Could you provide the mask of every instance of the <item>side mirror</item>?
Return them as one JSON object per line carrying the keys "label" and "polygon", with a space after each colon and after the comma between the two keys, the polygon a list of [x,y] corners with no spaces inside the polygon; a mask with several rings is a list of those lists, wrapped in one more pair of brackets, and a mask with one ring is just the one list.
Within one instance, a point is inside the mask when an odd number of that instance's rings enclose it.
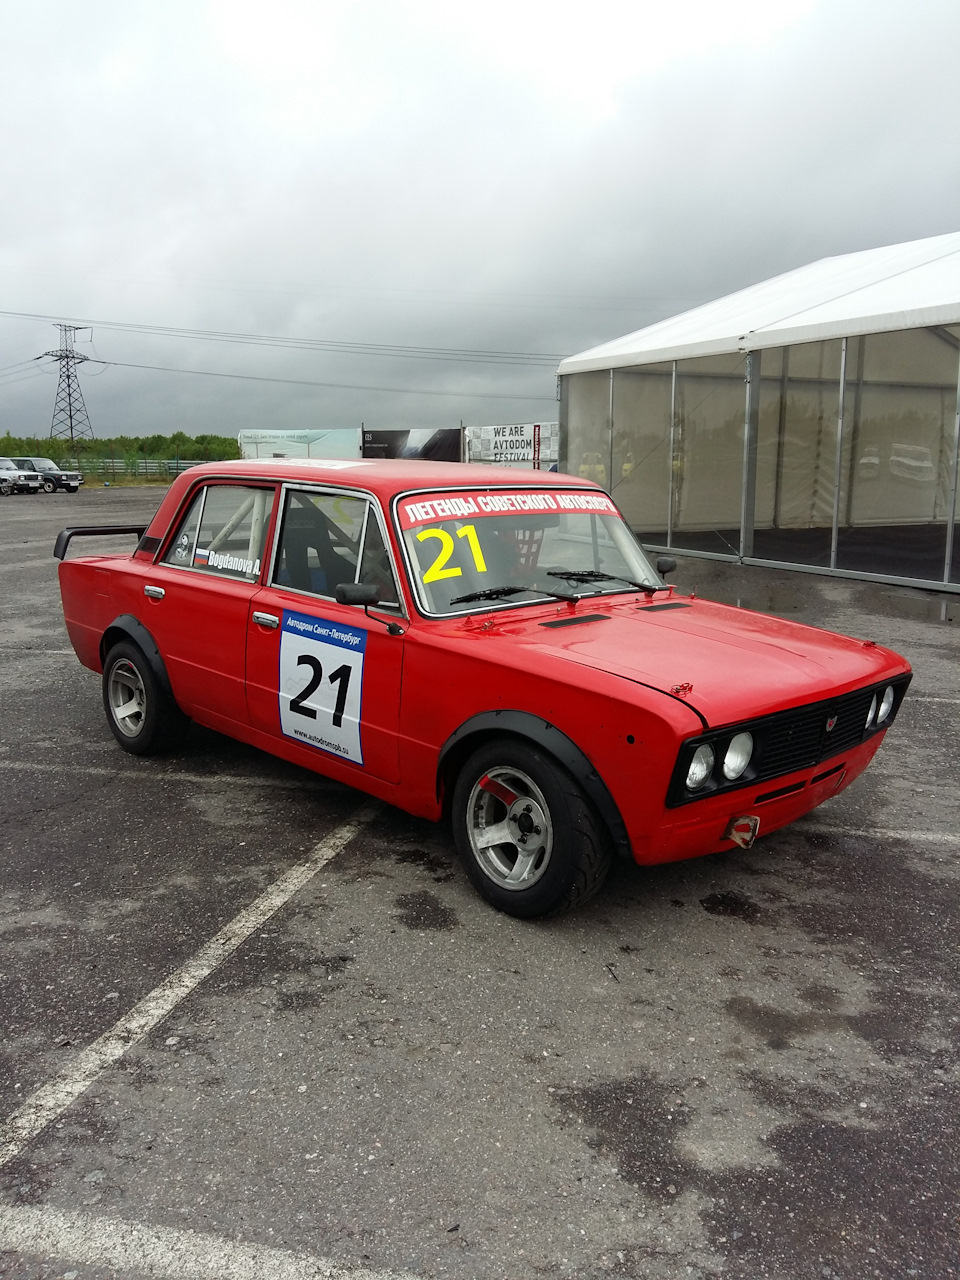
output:
{"label": "side mirror", "polygon": [[668,573],[673,572],[677,567],[677,561],[674,557],[668,556],[659,556],[656,562],[656,569],[662,578]]}
{"label": "side mirror", "polygon": [[338,604],[368,607],[377,604],[379,600],[379,592],[375,584],[355,583],[338,583],[335,588],[335,598]]}

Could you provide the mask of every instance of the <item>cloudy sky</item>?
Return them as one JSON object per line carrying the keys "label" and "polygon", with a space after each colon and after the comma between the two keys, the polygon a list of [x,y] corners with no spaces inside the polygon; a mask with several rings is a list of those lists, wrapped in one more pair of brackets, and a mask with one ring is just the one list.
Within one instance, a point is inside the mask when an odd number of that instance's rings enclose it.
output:
{"label": "cloudy sky", "polygon": [[822,256],[960,230],[960,4],[955,0],[592,0],[486,0],[474,6],[447,0],[38,0],[0,0],[0,434],[49,434],[57,365],[38,356],[59,344],[56,321],[92,326],[77,334],[83,392],[96,435],[358,426],[433,426],[555,419],[557,360]]}

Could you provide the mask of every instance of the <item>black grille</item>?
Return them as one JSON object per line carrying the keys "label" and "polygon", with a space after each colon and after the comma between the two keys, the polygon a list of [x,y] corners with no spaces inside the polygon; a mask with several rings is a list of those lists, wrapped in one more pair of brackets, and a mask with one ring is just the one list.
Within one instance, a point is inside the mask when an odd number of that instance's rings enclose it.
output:
{"label": "black grille", "polygon": [[841,753],[860,743],[865,736],[867,715],[875,690],[867,689],[794,711],[775,715],[758,722],[751,729],[761,749],[756,762],[755,778],[764,779],[788,773],[817,764],[822,760]]}
{"label": "black grille", "polygon": [[[686,742],[680,753],[667,798],[670,807],[689,803],[724,790],[740,789],[796,772],[837,757],[857,746],[878,731],[875,725],[867,726],[867,719],[874,696],[879,701],[888,684],[892,685],[895,693],[893,707],[881,726],[884,730],[893,722],[910,680],[909,674],[835,698],[713,731]],[[748,770],[735,782],[726,782],[719,771],[719,762],[726,745],[735,734],[748,730],[754,737],[754,755]],[[685,780],[694,751],[703,743],[712,743],[717,754],[717,761],[712,778],[694,793],[687,790]]]}

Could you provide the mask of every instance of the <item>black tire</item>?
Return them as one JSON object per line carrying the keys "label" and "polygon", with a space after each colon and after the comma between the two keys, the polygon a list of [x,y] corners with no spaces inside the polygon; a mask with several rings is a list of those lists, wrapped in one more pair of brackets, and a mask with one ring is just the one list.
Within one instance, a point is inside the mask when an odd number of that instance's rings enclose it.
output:
{"label": "black tire", "polygon": [[42,487],[44,492],[50,494],[55,492],[57,487],[56,483],[52,480],[47,479],[42,482]]}
{"label": "black tire", "polygon": [[[532,918],[560,912],[585,902],[601,887],[612,861],[612,844],[606,828],[575,780],[548,754],[518,739],[500,738],[479,748],[462,767],[454,787],[451,810],[456,850],[472,883],[491,904],[512,917]],[[503,840],[489,838],[502,833]]]}
{"label": "black tire", "polygon": [[108,724],[119,745],[130,754],[145,755],[168,751],[180,743],[190,722],[169,695],[164,692],[143,652],[132,642],[122,641],[111,647],[104,664],[102,682],[103,702]]}

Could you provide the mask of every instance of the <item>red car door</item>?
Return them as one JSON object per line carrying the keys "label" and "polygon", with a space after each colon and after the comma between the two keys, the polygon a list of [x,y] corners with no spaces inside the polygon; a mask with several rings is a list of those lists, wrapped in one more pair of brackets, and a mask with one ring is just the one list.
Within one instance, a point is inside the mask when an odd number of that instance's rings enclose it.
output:
{"label": "red car door", "polygon": [[[247,627],[246,666],[247,703],[252,726],[304,748],[306,763],[324,772],[324,758],[388,782],[399,781],[399,707],[404,642],[393,570],[387,555],[377,510],[366,498],[290,488],[284,494],[284,511],[270,583],[251,597]],[[332,597],[337,583],[376,580],[384,606],[369,616],[360,607],[339,605]]]}
{"label": "red car door", "polygon": [[142,620],[153,636],[163,657],[177,702],[188,715],[216,728],[222,722],[249,723],[245,690],[247,629],[251,601],[259,589],[261,562],[275,489],[211,483],[194,494],[174,537],[161,558],[145,575]]}

